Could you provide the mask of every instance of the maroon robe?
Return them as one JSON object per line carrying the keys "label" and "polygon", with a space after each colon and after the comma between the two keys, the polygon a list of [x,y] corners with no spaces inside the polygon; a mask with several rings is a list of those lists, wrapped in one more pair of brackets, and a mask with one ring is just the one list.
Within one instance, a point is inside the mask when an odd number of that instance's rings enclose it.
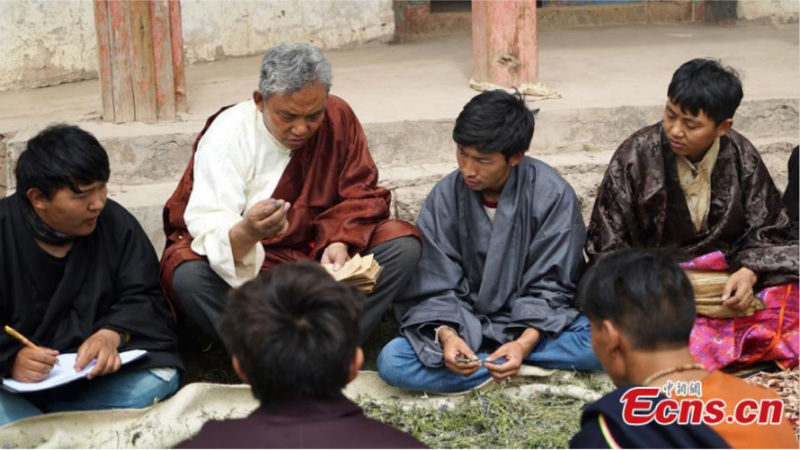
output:
{"label": "maroon robe", "polygon": [[[293,204],[288,212],[289,231],[283,235],[262,241],[266,257],[261,270],[267,270],[281,263],[310,258],[319,259],[327,246],[335,241],[348,244],[351,254],[358,253],[387,241],[404,236],[420,236],[412,224],[398,220],[388,220],[391,194],[387,189],[378,186],[378,170],[368,150],[366,138],[360,123],[352,110],[344,100],[329,95],[323,123],[310,140],[294,152],[273,193],[272,198],[285,200]],[[176,268],[184,261],[206,259],[191,250],[192,238],[183,218],[193,187],[194,153],[202,136],[223,108],[209,119],[194,143],[192,158],[177,188],[164,207],[163,220],[167,242],[161,261],[161,284],[169,299],[177,305],[177,297],[172,290],[172,279]]]}
{"label": "maroon robe", "polygon": [[390,448],[428,448],[412,436],[390,426],[364,416],[362,409],[341,394],[329,400],[315,400],[303,399],[263,405],[246,418],[206,422],[196,436],[179,444],[174,448],[286,448],[363,448],[367,449]]}
{"label": "maroon robe", "polygon": [[760,288],[798,280],[798,243],[790,235],[790,221],[783,207],[780,194],[758,152],[744,136],[732,129],[720,139],[720,149],[711,178],[711,201],[708,214],[708,230],[696,233],[678,176],[676,158],[664,133],[662,123],[643,128],[623,142],[613,156],[598,192],[588,229],[586,252],[592,264],[605,254],[621,248],[661,247],[676,247],[683,261],[718,250],[724,254],[733,272],[746,266],[758,274]]}

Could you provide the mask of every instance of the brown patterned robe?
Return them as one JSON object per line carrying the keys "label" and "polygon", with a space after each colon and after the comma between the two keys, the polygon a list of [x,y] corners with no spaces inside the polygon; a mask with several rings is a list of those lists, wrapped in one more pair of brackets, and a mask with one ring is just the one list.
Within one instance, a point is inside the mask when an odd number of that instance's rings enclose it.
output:
{"label": "brown patterned robe", "polygon": [[780,194],[758,152],[744,136],[731,129],[721,140],[718,158],[711,177],[711,203],[708,215],[708,231],[696,232],[679,182],[675,156],[663,131],[662,123],[658,123],[640,130],[622,143],[613,156],[598,192],[588,229],[586,252],[592,264],[605,254],[618,249],[632,247],[675,247],[684,261],[717,250],[725,255],[732,271],[746,266],[759,275],[758,287],[770,286],[798,280],[798,243],[789,234],[790,222],[782,203]]}
{"label": "brown patterned robe", "polygon": [[[391,192],[377,185],[378,171],[370,155],[364,132],[355,114],[345,101],[329,95],[323,123],[312,138],[293,154],[272,196],[292,203],[288,213],[289,230],[283,235],[262,241],[267,255],[261,270],[267,270],[281,263],[310,258],[319,259],[327,246],[334,242],[345,242],[353,254],[402,236],[420,236],[412,224],[397,220],[388,220]],[[191,250],[192,237],[187,230],[183,216],[193,188],[194,176],[194,155],[175,191],[164,207],[163,216],[164,228],[167,239],[166,247],[161,259],[161,286],[171,301],[177,304],[177,298],[171,288],[175,269],[184,261],[205,259]],[[194,143],[193,155],[202,136],[223,108],[209,119]]]}

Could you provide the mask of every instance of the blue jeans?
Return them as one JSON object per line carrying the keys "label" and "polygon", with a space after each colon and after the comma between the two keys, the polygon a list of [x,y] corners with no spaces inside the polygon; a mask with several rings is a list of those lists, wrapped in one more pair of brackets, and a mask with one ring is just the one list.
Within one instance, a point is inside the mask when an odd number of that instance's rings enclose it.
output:
{"label": "blue jeans", "polygon": [[[422,364],[405,336],[393,340],[384,347],[378,357],[377,365],[379,374],[384,381],[393,386],[408,390],[443,393],[464,391],[480,385],[492,376],[484,366],[470,376],[465,377],[452,372],[444,366],[433,368],[427,367]],[[555,338],[543,337],[523,363],[551,369],[578,370],[603,370],[591,347],[591,332],[588,319],[581,315],[566,329]],[[478,352],[477,356],[483,361],[490,353]]]}
{"label": "blue jeans", "polygon": [[148,368],[107,375],[90,380],[81,380],[55,388],[33,393],[17,394],[0,389],[0,426],[24,418],[51,412],[136,408],[147,407],[174,394],[178,389],[180,382],[180,373],[175,373],[168,381],[154,375]]}

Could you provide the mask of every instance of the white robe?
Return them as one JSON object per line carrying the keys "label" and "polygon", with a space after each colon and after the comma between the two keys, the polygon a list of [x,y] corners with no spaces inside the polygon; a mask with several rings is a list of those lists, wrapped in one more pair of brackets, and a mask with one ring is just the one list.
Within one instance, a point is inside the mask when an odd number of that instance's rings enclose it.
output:
{"label": "white robe", "polygon": [[291,158],[291,151],[282,146],[265,127],[262,116],[252,99],[225,110],[214,121],[199,142],[194,161],[194,186],[184,216],[188,230],[194,239],[190,248],[197,254],[207,256],[212,269],[232,287],[237,287],[257,276],[265,258],[263,246],[257,242],[239,264],[234,261],[229,235],[231,229],[255,203],[270,198]]}

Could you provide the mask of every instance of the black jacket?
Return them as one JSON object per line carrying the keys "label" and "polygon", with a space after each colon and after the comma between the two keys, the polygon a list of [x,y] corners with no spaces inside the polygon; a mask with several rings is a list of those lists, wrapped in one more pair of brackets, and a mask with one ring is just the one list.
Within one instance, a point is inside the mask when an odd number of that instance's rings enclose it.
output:
{"label": "black jacket", "polygon": [[[134,217],[115,201],[109,200],[98,218],[97,227],[91,235],[77,238],[67,256],[62,260],[53,257],[40,248],[24,222],[18,194],[0,200],[0,324],[9,325],[38,345],[64,352],[75,352],[84,341],[101,328],[130,333],[130,340],[122,350],[147,349],[149,354],[134,363],[123,366],[122,371],[158,367],[183,367],[177,352],[177,341],[173,318],[158,283],[158,261],[151,243]],[[21,344],[5,333],[0,333],[0,371],[6,377]]]}
{"label": "black jacket", "polygon": [[[614,443],[624,448],[731,448],[715,431],[706,425],[661,425],[653,421],[646,425],[627,425],[623,419],[623,406],[621,399],[631,386],[619,388],[603,397],[586,408],[581,416],[581,430],[570,440],[570,448],[615,448]],[[607,427],[607,433],[603,432],[600,424],[601,416]],[[667,398],[660,395],[652,404],[654,409],[658,401]]]}

